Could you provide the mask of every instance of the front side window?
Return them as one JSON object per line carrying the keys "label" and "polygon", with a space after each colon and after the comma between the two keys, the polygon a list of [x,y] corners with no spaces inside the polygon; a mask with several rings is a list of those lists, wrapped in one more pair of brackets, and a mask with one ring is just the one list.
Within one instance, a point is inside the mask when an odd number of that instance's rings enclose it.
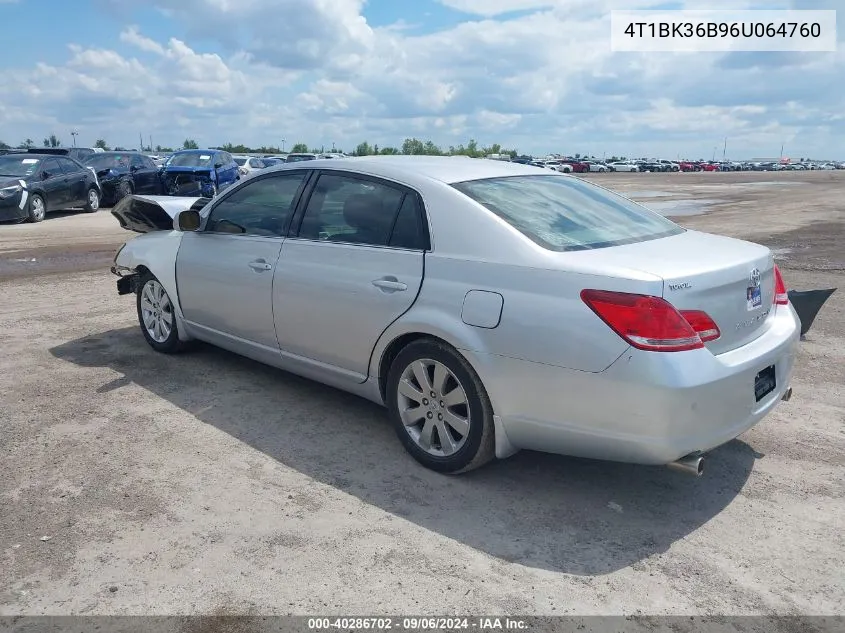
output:
{"label": "front side window", "polygon": [[271,237],[284,235],[289,221],[298,192],[305,178],[304,173],[275,175],[250,182],[220,201],[213,207],[205,230],[210,232],[264,236]]}
{"label": "front side window", "polygon": [[304,214],[298,237],[307,239],[384,246],[388,245],[395,221],[405,194],[402,190],[384,184],[332,174],[324,174],[319,177]]}
{"label": "front side window", "polygon": [[558,175],[539,175],[495,178],[455,183],[454,187],[504,220],[538,245],[553,251],[586,250],[640,242],[682,233],[684,229],[663,217],[621,196],[582,180]]}
{"label": "front side window", "polygon": [[63,173],[68,174],[76,174],[79,170],[77,163],[70,159],[62,157],[57,157],[56,159],[62,169]]}

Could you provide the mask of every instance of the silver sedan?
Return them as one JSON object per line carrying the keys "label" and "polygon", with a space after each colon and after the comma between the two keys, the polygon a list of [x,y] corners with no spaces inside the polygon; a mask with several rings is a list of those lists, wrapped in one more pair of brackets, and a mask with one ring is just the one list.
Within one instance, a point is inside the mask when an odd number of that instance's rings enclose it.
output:
{"label": "silver sedan", "polygon": [[384,404],[403,445],[421,464],[441,472],[462,472],[525,449],[644,464],[664,464],[701,475],[703,454],[745,432],[789,396],[799,324],[770,250],[754,243],[687,230],[619,195],[578,178],[508,162],[442,157],[374,157],[309,161],[266,169],[213,199],[131,196],[112,211],[125,228],[144,233],[126,243],[115,257],[118,293],[135,295],[141,333],[155,350],[172,354],[195,338]]}

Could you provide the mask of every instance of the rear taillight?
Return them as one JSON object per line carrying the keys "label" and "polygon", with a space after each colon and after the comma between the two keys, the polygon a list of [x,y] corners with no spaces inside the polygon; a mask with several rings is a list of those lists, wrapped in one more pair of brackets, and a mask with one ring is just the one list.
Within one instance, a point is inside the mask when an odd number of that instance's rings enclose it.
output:
{"label": "rear taillight", "polygon": [[774,305],[786,305],[789,303],[789,299],[787,289],[780,271],[777,265],[774,265],[774,277],[775,281],[774,300]]}
{"label": "rear taillight", "polygon": [[699,336],[703,342],[707,342],[715,340],[719,338],[721,334],[717,325],[709,315],[702,311],[690,310],[681,310],[680,313],[693,329]]}
{"label": "rear taillight", "polygon": [[586,289],[581,292],[581,299],[612,329],[629,344],[639,349],[651,351],[682,351],[703,348],[703,340],[694,328],[675,307],[660,297],[600,290]]}

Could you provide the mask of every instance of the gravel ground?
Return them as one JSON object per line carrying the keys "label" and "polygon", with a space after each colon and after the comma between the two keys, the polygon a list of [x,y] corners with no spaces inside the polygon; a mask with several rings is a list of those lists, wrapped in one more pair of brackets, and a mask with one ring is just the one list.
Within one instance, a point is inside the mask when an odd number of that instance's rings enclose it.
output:
{"label": "gravel ground", "polygon": [[43,224],[0,225],[0,343],[0,452],[0,614],[191,614],[198,613],[327,614],[840,614],[845,612],[845,468],[845,289],[843,231],[845,172],[794,172],[786,174],[597,174],[590,178],[648,201],[693,200],[708,212],[675,218],[686,226],[760,241],[776,249],[788,286],[798,289],[838,287],[800,348],[792,399],[745,435],[712,453],[704,477],[695,480],[665,469],[604,463],[526,452],[467,475],[447,478],[425,470],[403,452],[382,410],[364,401],[207,346],[174,358],[153,353],[138,331],[132,298],[118,297],[107,268],[115,248],[129,236],[108,213],[51,215]]}

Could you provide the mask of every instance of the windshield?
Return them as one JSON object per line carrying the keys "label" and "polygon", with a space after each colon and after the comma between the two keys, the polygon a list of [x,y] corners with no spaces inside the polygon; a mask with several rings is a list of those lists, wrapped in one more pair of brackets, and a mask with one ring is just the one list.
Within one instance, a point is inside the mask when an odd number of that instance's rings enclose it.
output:
{"label": "windshield", "polygon": [[36,172],[41,161],[39,158],[26,157],[20,156],[0,156],[0,175],[14,177],[28,177]]}
{"label": "windshield", "polygon": [[85,164],[92,167],[96,170],[127,168],[130,166],[131,158],[130,154],[112,153],[97,153],[85,160]]}
{"label": "windshield", "polygon": [[453,185],[456,189],[484,206],[539,245],[553,251],[585,250],[634,243],[682,233],[684,229],[661,216],[621,196],[582,180],[565,176],[538,175],[498,178],[461,182]]}
{"label": "windshield", "polygon": [[295,162],[309,160],[315,160],[317,156],[311,155],[290,155],[286,158],[286,162]]}
{"label": "windshield", "polygon": [[203,167],[210,166],[213,158],[211,153],[191,152],[192,153],[174,154],[168,163],[168,166],[187,167]]}
{"label": "windshield", "polygon": [[235,157],[234,159],[237,165],[240,166],[244,166],[246,163],[247,159],[245,158]]}

